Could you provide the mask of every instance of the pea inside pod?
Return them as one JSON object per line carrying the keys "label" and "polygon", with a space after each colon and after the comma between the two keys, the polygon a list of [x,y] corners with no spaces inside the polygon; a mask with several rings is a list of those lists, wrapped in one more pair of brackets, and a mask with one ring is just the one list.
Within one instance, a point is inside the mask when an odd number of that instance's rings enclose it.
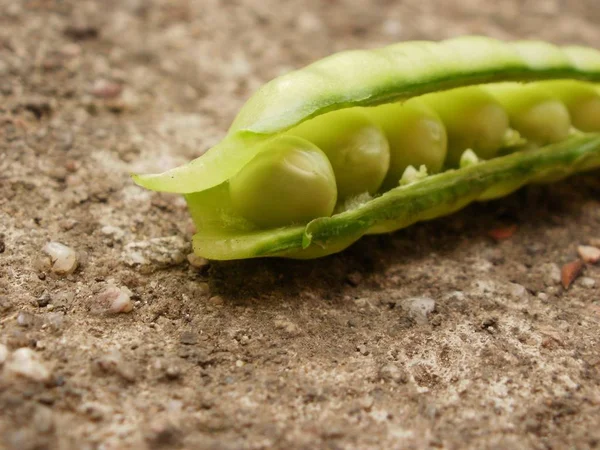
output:
{"label": "pea inside pod", "polygon": [[506,111],[509,117],[511,127],[518,131],[530,144],[539,146],[559,142],[567,138],[571,127],[571,121],[569,112],[565,104],[557,97],[553,95],[552,91],[542,84],[536,83],[525,84],[513,83],[505,83],[486,86],[482,88],[490,93]]}
{"label": "pea inside pod", "polygon": [[[342,52],[267,83],[245,104],[222,141],[194,161],[161,174],[133,176],[136,183],[151,189],[184,194],[199,232],[193,238],[195,253],[211,259],[238,259],[264,256],[314,258],[341,251],[365,234],[387,232],[451,213],[471,202],[501,197],[528,183],[553,181],[579,171],[600,168],[600,97],[596,83],[600,81],[600,52],[590,48],[560,47],[537,41],[504,42],[482,37],[463,37],[440,42],[407,42],[375,50]],[[505,152],[520,132],[519,146]],[[581,132],[565,132],[570,123]],[[518,83],[497,88],[507,82]]]}
{"label": "pea inside pod", "polygon": [[422,101],[416,98],[402,103],[395,103],[365,109],[365,113],[381,126],[389,143],[390,151],[390,164],[382,187],[384,191],[397,187],[406,169],[410,166],[417,168],[424,165],[430,174],[439,172],[442,168],[446,159],[447,151],[447,136],[444,124],[438,115]]}
{"label": "pea inside pod", "polygon": [[330,161],[335,175],[339,199],[343,200],[363,193],[374,194],[378,191],[388,171],[390,162],[390,154],[388,142],[381,128],[364,113],[358,109],[346,109],[328,113],[309,120],[290,130],[289,135],[300,137],[314,144],[326,154]]}
{"label": "pea inside pod", "polygon": [[336,178],[330,163],[325,154],[313,144],[305,140],[291,136],[281,136],[265,144],[265,148],[229,181],[229,189],[232,206],[240,215],[263,228],[278,227],[298,223],[306,223],[318,217],[326,217],[332,214],[337,198]]}
{"label": "pea inside pod", "polygon": [[439,115],[446,129],[448,137],[448,152],[446,161],[448,166],[453,167],[459,166],[461,156],[465,150],[470,149],[479,157],[483,159],[489,159],[495,156],[503,145],[505,137],[509,129],[509,118],[507,113],[496,99],[482,88],[477,86],[472,86],[423,96],[422,100]]}
{"label": "pea inside pod", "polygon": [[569,112],[573,126],[584,132],[595,132],[600,131],[600,92],[596,86],[588,83],[583,83],[571,80],[554,81],[541,83],[542,87],[550,91],[565,104]]}

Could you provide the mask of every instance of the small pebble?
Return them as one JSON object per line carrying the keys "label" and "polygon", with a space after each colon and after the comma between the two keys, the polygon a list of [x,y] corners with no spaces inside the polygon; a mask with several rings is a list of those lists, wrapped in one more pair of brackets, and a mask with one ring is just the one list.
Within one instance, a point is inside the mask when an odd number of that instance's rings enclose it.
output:
{"label": "small pebble", "polygon": [[6,364],[6,371],[26,378],[38,382],[46,382],[50,379],[51,373],[41,360],[38,354],[29,348],[23,347],[25,348],[20,348],[13,352]]}
{"label": "small pebble", "polygon": [[198,338],[197,334],[191,331],[183,331],[180,337],[180,343],[184,344],[185,345],[193,345],[197,344],[198,340]]}
{"label": "small pebble", "polygon": [[7,312],[11,310],[13,306],[13,302],[12,301],[9,297],[4,295],[0,295],[0,312]]}
{"label": "small pebble", "polygon": [[52,266],[51,270],[58,275],[68,275],[74,272],[78,265],[78,257],[76,252],[71,248],[63,244],[56,242],[49,242],[44,246],[43,251],[45,253],[51,258]]}
{"label": "small pebble", "polygon": [[167,378],[173,380],[179,378],[181,375],[181,368],[177,366],[168,366],[165,371],[165,374]]}
{"label": "small pebble", "polygon": [[346,278],[348,283],[352,286],[356,287],[357,286],[361,283],[363,278],[361,273],[359,272],[353,272],[349,274],[348,274]]}
{"label": "small pebble", "polygon": [[145,439],[150,444],[150,448],[172,448],[179,447],[182,439],[182,432],[178,425],[174,420],[173,416],[164,415],[164,416],[153,417],[145,433]]}
{"label": "small pebble", "polygon": [[514,225],[510,225],[493,229],[488,231],[488,235],[492,238],[497,241],[505,240],[510,238],[516,233],[517,229],[517,225],[512,224]]}
{"label": "small pebble", "polygon": [[409,314],[417,323],[422,324],[428,324],[428,315],[432,313],[435,309],[436,302],[432,298],[426,297],[414,297],[405,300],[403,304]]}
{"label": "small pebble", "polygon": [[582,260],[578,259],[564,265],[561,270],[561,282],[564,289],[568,289],[576,278],[579,276],[583,268],[584,264]]}
{"label": "small pebble", "polygon": [[561,283],[561,269],[557,264],[553,263],[546,263],[541,266],[541,270],[543,274],[546,286],[550,286]]}
{"label": "small pebble", "polygon": [[582,277],[578,282],[582,287],[590,289],[591,288],[595,287],[596,282],[593,278],[587,277]]}
{"label": "small pebble", "polygon": [[65,219],[59,222],[59,224],[62,230],[66,231],[70,231],[72,229],[76,226],[78,222],[76,220],[72,219]]}
{"label": "small pebble", "polygon": [[408,375],[405,370],[399,367],[395,364],[390,363],[382,366],[379,370],[378,374],[379,378],[385,381],[393,381],[399,384],[403,384],[408,383],[409,379]]}
{"label": "small pebble", "polygon": [[584,245],[580,245],[577,249],[579,255],[583,260],[585,262],[589,264],[594,264],[600,261],[600,248],[592,246]]}
{"label": "small pebble", "polygon": [[195,268],[202,269],[210,265],[210,263],[208,259],[198,256],[194,253],[190,253],[187,255],[187,259],[190,265]]}
{"label": "small pebble", "polygon": [[92,95],[98,98],[107,99],[112,99],[118,97],[121,93],[123,89],[121,84],[102,79],[95,82],[91,90]]}
{"label": "small pebble", "polygon": [[372,408],[374,404],[374,399],[371,395],[367,395],[361,398],[360,398],[358,402],[360,407],[366,411],[370,411]]}
{"label": "small pebble", "polygon": [[51,432],[55,426],[53,412],[49,407],[40,405],[36,407],[36,408],[32,418],[32,422],[34,428],[38,434],[45,434]]}
{"label": "small pebble", "polygon": [[119,352],[115,350],[110,352],[99,359],[95,363],[96,367],[102,372],[115,374],[129,382],[134,382],[138,376],[134,364],[124,360]]}
{"label": "small pebble", "polygon": [[133,304],[131,300],[131,291],[126,287],[110,286],[96,297],[98,308],[93,308],[98,312],[105,312],[109,314],[127,313],[133,311]]}
{"label": "small pebble", "polygon": [[86,402],[81,404],[79,408],[79,412],[89,417],[90,420],[95,421],[100,421],[111,415],[113,411],[111,407],[107,405],[97,402]]}
{"label": "small pebble", "polygon": [[118,227],[107,225],[103,227],[102,227],[100,231],[104,235],[108,237],[117,242],[121,242],[125,235],[125,231],[122,229]]}
{"label": "small pebble", "polygon": [[510,294],[516,298],[519,298],[525,300],[528,298],[528,294],[527,289],[523,286],[517,283],[509,283],[509,290]]}
{"label": "small pebble", "polygon": [[[46,326],[50,328],[53,331],[58,331],[64,326],[65,322],[65,316],[61,313],[55,312],[51,312],[46,314],[45,321]],[[49,308],[54,305],[49,304],[47,310],[51,311],[54,308]]]}
{"label": "small pebble", "polygon": [[49,293],[48,292],[44,292],[36,301],[38,306],[41,307],[45,307],[49,305],[51,301],[51,297]]}
{"label": "small pebble", "polygon": [[20,311],[17,317],[17,324],[22,327],[29,327],[33,325],[34,323],[35,318],[31,313],[24,311]]}
{"label": "small pebble", "polygon": [[290,336],[296,336],[301,334],[301,330],[299,326],[292,322],[284,318],[279,318],[274,320],[274,324],[275,328],[283,331]]}
{"label": "small pebble", "polygon": [[356,349],[361,355],[366,356],[370,353],[368,349],[365,344],[361,344],[357,346]]}
{"label": "small pebble", "polygon": [[168,236],[170,237],[156,238],[144,241],[133,242],[126,245],[121,258],[125,264],[130,266],[145,265],[155,265],[159,267],[167,267],[180,264],[187,259],[186,257],[189,252],[189,242],[179,236]]}
{"label": "small pebble", "polygon": [[224,299],[220,296],[217,296],[219,295],[211,297],[208,301],[209,303],[215,306],[220,306],[224,305]]}
{"label": "small pebble", "polygon": [[0,366],[4,364],[7,359],[9,355],[9,351],[7,347],[3,344],[0,344]]}

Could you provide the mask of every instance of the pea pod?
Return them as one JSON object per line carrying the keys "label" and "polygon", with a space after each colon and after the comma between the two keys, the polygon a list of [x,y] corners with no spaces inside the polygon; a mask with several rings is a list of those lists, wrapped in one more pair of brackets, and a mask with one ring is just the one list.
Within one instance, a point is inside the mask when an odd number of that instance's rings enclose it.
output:
{"label": "pea pod", "polygon": [[[490,83],[565,80],[587,89],[588,99],[600,98],[595,85],[583,83],[600,81],[600,52],[583,47],[557,47],[537,41],[504,42],[482,37],[465,37],[439,42],[405,42],[377,50],[341,52],[267,83],[244,105],[224,139],[199,158],[183,166],[158,175],[134,175],[135,182],[150,189],[184,194],[198,231],[193,240],[196,254],[213,259],[235,259],[268,256],[311,258],[338,252],[364,235],[392,231],[419,221],[447,215],[473,201],[500,197],[530,182],[541,182],[557,179],[578,171],[600,167],[600,127],[586,123],[585,133],[549,139],[541,143],[560,141],[542,147],[523,126],[520,137],[537,145],[536,150],[518,150],[504,157],[504,147],[514,145],[514,138],[518,122],[514,119],[526,107],[479,87]],[[496,124],[487,136],[477,125],[478,114],[491,110]],[[571,116],[581,110],[582,100],[567,102],[566,96],[555,95]],[[431,132],[416,132],[407,122],[426,123]],[[460,111],[472,117],[461,121]],[[515,85],[515,99],[523,86]]]}

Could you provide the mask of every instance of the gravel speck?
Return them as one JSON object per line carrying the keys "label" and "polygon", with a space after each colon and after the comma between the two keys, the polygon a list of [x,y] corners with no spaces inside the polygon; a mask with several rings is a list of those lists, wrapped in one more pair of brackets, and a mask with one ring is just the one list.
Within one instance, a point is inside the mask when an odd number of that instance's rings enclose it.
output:
{"label": "gravel speck", "polygon": [[580,245],[577,249],[579,255],[583,260],[585,262],[589,264],[594,264],[600,261],[600,248],[592,246],[584,245]]}
{"label": "gravel speck", "polygon": [[209,266],[210,265],[210,261],[208,259],[198,256],[194,253],[190,253],[187,255],[187,259],[190,265],[195,268],[202,269]]}
{"label": "gravel speck", "polygon": [[378,377],[385,381],[391,381],[395,382],[399,384],[404,384],[409,381],[409,377],[407,373],[404,369],[393,363],[389,363],[381,366],[378,372]]}
{"label": "gravel speck", "polygon": [[191,331],[185,331],[181,334],[180,339],[180,343],[184,344],[185,345],[194,345],[198,342],[198,338],[197,334]]}
{"label": "gravel speck", "polygon": [[102,79],[98,79],[94,84],[91,90],[92,95],[98,98],[106,99],[110,99],[118,97],[121,93],[123,89],[121,84],[106,80]]}
{"label": "gravel speck", "polygon": [[9,351],[7,347],[3,344],[0,344],[0,366],[4,364],[6,361],[9,355]]}
{"label": "gravel speck", "polygon": [[6,364],[6,371],[10,373],[24,377],[33,381],[42,382],[46,382],[50,380],[51,372],[41,360],[38,354],[34,351],[28,348],[19,348],[12,353]]}
{"label": "gravel speck", "polygon": [[68,275],[74,272],[78,265],[78,257],[76,252],[71,248],[58,242],[49,242],[44,246],[43,251],[45,253],[51,258],[52,265],[51,270],[58,275]]}
{"label": "gravel speck", "polygon": [[44,292],[36,301],[37,305],[40,307],[45,307],[49,305],[52,299],[50,294],[48,292]]}
{"label": "gravel speck", "polygon": [[120,352],[114,350],[95,361],[95,366],[102,372],[115,374],[119,376],[123,379],[129,382],[134,382],[137,378],[137,372],[134,365],[130,362],[124,360]]}
{"label": "gravel speck", "polygon": [[127,313],[133,311],[133,303],[131,299],[132,292],[126,287],[109,286],[109,287],[96,296],[96,303],[92,309],[94,313],[105,313],[110,314]]}
{"label": "gravel speck", "polygon": [[564,265],[561,270],[561,279],[562,285],[564,289],[568,289],[576,278],[579,276],[584,266],[583,260],[578,259]]}
{"label": "gravel speck", "polygon": [[409,315],[419,324],[428,324],[428,317],[435,309],[436,302],[432,298],[426,297],[414,297],[405,300],[403,304]]}
{"label": "gravel speck", "polygon": [[24,311],[20,311],[18,315],[16,320],[18,325],[22,327],[31,327],[34,323],[35,319],[34,315],[28,312]]}
{"label": "gravel speck", "polygon": [[159,267],[167,267],[179,264],[186,260],[190,245],[186,240],[179,236],[171,236],[169,237],[157,238],[144,241],[133,242],[126,245],[122,257],[123,262],[129,266],[144,265],[155,265]]}
{"label": "gravel speck", "polygon": [[286,319],[282,318],[274,319],[274,325],[276,329],[282,330],[287,334],[291,336],[295,336],[300,335],[301,331],[300,327],[294,323]]}
{"label": "gravel speck", "polygon": [[561,269],[557,264],[553,263],[546,263],[541,266],[541,270],[543,275],[546,286],[550,286],[555,285],[561,283]]}
{"label": "gravel speck", "polygon": [[0,295],[0,312],[7,312],[11,310],[13,306],[13,302],[12,301],[9,297],[4,295]]}
{"label": "gravel speck", "polygon": [[366,345],[362,344],[358,344],[360,345],[357,345],[356,349],[361,355],[366,356],[370,353],[370,352]]}
{"label": "gravel speck", "polygon": [[32,418],[33,426],[37,433],[43,434],[51,432],[55,426],[53,414],[52,410],[46,406],[39,405],[36,408]]}
{"label": "gravel speck", "polygon": [[80,405],[79,412],[87,416],[93,421],[100,421],[106,418],[111,415],[113,411],[111,407],[98,402],[87,402]]}
{"label": "gravel speck", "polygon": [[121,242],[123,239],[125,235],[125,231],[122,229],[118,227],[108,225],[101,227],[101,233],[106,236],[117,242]]}
{"label": "gravel speck", "polygon": [[208,301],[208,303],[214,306],[223,306],[225,302],[224,303],[224,299],[220,296],[217,296],[219,295],[211,297]]}
{"label": "gravel speck", "polygon": [[348,274],[346,278],[348,283],[352,286],[356,287],[357,286],[361,283],[363,278],[361,273],[359,272],[353,272],[349,274]]}
{"label": "gravel speck", "polygon": [[579,279],[578,284],[583,287],[589,289],[595,287],[596,283],[596,282],[593,278],[587,277],[581,277],[583,278]]}

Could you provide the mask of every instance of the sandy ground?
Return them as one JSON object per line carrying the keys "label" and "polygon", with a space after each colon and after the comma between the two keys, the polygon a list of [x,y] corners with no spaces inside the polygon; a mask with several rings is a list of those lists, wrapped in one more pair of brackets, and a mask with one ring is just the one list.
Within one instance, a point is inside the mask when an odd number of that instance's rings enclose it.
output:
{"label": "sandy ground", "polygon": [[[577,258],[577,246],[600,238],[599,173],[578,176],[553,186],[527,188],[504,200],[473,206],[456,215],[386,236],[366,238],[341,254],[317,261],[245,261],[194,267],[186,258],[193,228],[180,198],[148,192],[132,185],[128,172],[163,170],[193,158],[222,137],[238,108],[259,85],[277,75],[343,48],[383,46],[394,41],[478,33],[503,38],[541,38],[557,43],[599,44],[600,9],[595,1],[409,1],[133,0],[0,0],[0,400],[0,447],[11,449],[268,449],[370,449],[383,448],[588,449],[600,446],[600,267],[589,265],[567,291],[560,284],[560,266]],[[61,274],[43,250],[50,241],[68,245],[79,264],[72,274]],[[513,236],[497,242],[489,231],[516,229]]]}

